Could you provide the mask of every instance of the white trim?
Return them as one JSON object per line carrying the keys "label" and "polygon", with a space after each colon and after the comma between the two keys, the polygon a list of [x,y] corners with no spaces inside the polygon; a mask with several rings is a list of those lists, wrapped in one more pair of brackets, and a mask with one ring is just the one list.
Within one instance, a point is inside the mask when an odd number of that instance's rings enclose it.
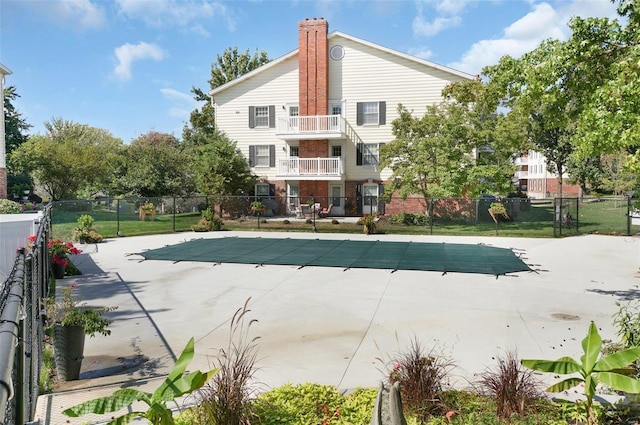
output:
{"label": "white trim", "polygon": [[[425,60],[367,41],[336,31],[327,34],[328,40],[337,37],[341,37],[402,58],[407,59],[422,65],[437,69],[444,72],[466,79],[472,80],[476,77],[463,71],[456,70],[433,62]],[[298,54],[299,49],[296,49],[256,69],[216,88],[208,92],[208,95],[213,98],[217,94],[275,66]]]}

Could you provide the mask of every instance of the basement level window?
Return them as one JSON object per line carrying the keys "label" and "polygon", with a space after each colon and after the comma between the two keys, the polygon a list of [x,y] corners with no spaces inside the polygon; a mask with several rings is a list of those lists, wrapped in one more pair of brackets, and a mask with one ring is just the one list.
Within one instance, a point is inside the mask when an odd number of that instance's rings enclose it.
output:
{"label": "basement level window", "polygon": [[341,60],[344,56],[344,48],[339,45],[335,45],[337,46],[333,46],[330,50],[330,55],[331,59],[336,60]]}

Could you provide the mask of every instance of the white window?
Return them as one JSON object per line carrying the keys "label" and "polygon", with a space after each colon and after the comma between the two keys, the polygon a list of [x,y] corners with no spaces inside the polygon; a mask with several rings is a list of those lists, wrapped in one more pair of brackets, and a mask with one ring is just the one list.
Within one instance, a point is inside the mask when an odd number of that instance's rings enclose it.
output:
{"label": "white window", "polygon": [[269,184],[265,184],[259,183],[257,185],[256,183],[255,191],[257,196],[269,196]]}
{"label": "white window", "polygon": [[297,146],[290,146],[290,150],[289,155],[291,157],[299,157],[299,147]]}
{"label": "white window", "polygon": [[296,104],[296,106],[289,106],[289,116],[299,116],[299,108]]}
{"label": "white window", "polygon": [[379,146],[376,142],[372,144],[363,144],[362,159],[362,164],[364,165],[377,166],[379,162]]}
{"label": "white window", "polygon": [[331,148],[331,157],[342,157],[342,146],[340,145],[332,145]]}
{"label": "white window", "polygon": [[269,127],[269,106],[255,106],[255,127]]}
{"label": "white window", "polygon": [[363,124],[379,124],[379,102],[368,102],[363,104]]}
{"label": "white window", "polygon": [[255,166],[260,167],[269,167],[270,163],[269,149],[269,145],[255,145]]}

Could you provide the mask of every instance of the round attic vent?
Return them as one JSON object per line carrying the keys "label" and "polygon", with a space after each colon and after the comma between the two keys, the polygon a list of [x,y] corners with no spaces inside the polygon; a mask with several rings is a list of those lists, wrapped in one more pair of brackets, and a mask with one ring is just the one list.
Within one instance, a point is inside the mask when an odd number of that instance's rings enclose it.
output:
{"label": "round attic vent", "polygon": [[331,59],[336,60],[341,60],[344,56],[344,48],[339,45],[335,45],[337,46],[333,46],[330,50],[330,55]]}

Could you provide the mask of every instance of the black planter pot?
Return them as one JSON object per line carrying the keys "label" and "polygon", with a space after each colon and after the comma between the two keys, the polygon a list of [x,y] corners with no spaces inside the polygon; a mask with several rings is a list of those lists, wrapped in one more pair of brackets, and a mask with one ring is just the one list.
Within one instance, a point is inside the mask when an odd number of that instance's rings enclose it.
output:
{"label": "black planter pot", "polygon": [[54,327],[54,356],[58,377],[63,381],[75,380],[79,379],[80,372],[83,356],[85,337],[84,326],[65,326],[57,324]]}
{"label": "black planter pot", "polygon": [[63,279],[65,274],[65,269],[63,264],[53,263],[51,265],[52,269],[52,273],[56,280],[57,279]]}

